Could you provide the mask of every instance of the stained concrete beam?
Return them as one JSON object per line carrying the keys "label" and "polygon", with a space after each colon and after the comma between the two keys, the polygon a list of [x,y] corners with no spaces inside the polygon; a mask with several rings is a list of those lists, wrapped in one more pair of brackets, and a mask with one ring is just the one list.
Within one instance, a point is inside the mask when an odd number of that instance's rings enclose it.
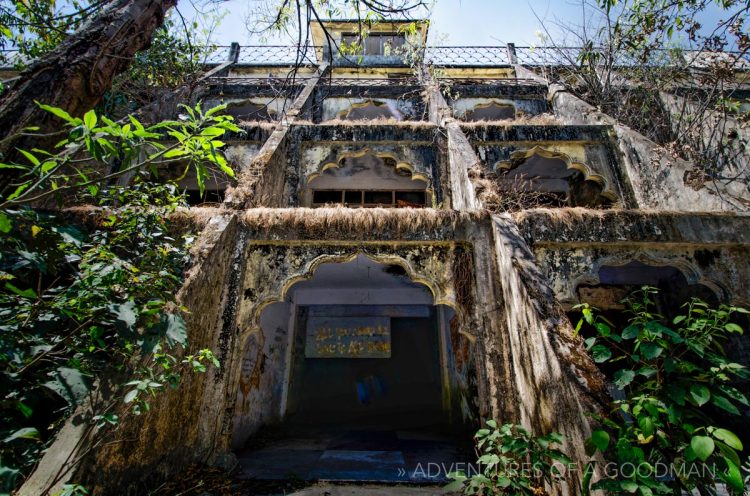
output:
{"label": "stained concrete beam", "polygon": [[316,86],[320,80],[329,70],[329,64],[322,64],[310,78],[287,112],[278,123],[268,139],[264,143],[252,162],[242,169],[239,174],[237,186],[227,189],[225,196],[225,206],[232,208],[247,208],[259,199],[253,197],[261,197],[273,206],[274,198],[280,196],[275,194],[278,189],[280,180],[283,189],[283,170],[272,175],[270,169],[274,168],[278,155],[283,152],[283,146],[290,128],[312,95]]}
{"label": "stained concrete beam", "polygon": [[534,246],[547,245],[645,245],[650,244],[736,246],[750,246],[750,215],[728,213],[722,214],[648,211],[636,210],[615,210],[601,211],[578,208],[564,209],[537,209],[516,213],[514,217],[525,239]]}

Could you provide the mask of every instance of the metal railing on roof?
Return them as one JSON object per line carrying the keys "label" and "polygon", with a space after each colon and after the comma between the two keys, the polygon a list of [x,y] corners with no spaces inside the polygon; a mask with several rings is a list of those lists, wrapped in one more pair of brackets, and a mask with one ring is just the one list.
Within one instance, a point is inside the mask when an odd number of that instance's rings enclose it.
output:
{"label": "metal railing on roof", "polygon": [[424,59],[427,64],[437,66],[454,66],[458,67],[463,66],[507,66],[511,63],[507,47],[503,46],[469,46],[463,47],[441,46],[426,47]]}
{"label": "metal railing on roof", "polygon": [[[423,57],[427,64],[440,67],[505,67],[515,64],[530,66],[564,66],[578,63],[583,47],[518,46],[510,44],[504,46],[425,46]],[[315,46],[272,45],[244,46],[234,43],[230,45],[212,46],[203,59],[203,64],[217,65],[230,61],[242,66],[315,66],[328,58],[327,48]],[[736,68],[750,70],[750,53],[730,51],[718,52],[663,49],[651,51],[646,61],[634,57],[622,50],[614,52],[614,65],[623,67],[643,65],[667,65],[672,64],[700,69],[717,60],[727,60]],[[355,55],[342,56],[336,55],[333,61],[334,65],[347,66],[356,66],[406,64],[404,57],[394,53],[387,56],[368,55],[362,57]],[[1,50],[0,55],[0,67],[12,68],[22,60],[16,50]],[[602,47],[594,50],[606,56],[607,50]],[[378,63],[379,58],[387,63]]]}
{"label": "metal railing on roof", "polygon": [[[605,61],[615,67],[666,66],[689,67],[696,69],[704,68],[714,61],[721,60],[731,62],[734,67],[740,69],[750,69],[750,53],[735,51],[716,51],[669,49],[654,49],[645,54],[641,53],[636,55],[624,50],[611,50],[606,47],[595,47],[590,51],[600,57],[600,63]],[[511,45],[518,64],[529,66],[567,66],[579,64],[584,50],[582,47],[549,47],[515,46]]]}

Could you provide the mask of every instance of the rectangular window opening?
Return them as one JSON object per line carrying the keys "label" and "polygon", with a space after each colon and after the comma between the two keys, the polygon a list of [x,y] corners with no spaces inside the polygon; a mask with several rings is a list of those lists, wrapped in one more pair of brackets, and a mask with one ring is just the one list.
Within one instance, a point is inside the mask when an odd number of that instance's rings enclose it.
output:
{"label": "rectangular window opening", "polygon": [[313,192],[313,203],[318,205],[329,204],[342,204],[343,191],[339,190],[317,190]]}

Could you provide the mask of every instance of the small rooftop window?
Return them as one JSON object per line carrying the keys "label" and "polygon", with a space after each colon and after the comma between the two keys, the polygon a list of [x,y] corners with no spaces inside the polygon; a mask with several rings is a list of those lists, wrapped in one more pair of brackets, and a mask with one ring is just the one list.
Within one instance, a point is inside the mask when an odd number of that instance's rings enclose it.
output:
{"label": "small rooftop window", "polygon": [[364,39],[357,34],[342,34],[342,45],[348,47],[362,45],[361,55],[383,55],[385,56],[395,55],[394,51],[405,44],[405,38],[404,34],[394,33],[372,33],[367,35]]}

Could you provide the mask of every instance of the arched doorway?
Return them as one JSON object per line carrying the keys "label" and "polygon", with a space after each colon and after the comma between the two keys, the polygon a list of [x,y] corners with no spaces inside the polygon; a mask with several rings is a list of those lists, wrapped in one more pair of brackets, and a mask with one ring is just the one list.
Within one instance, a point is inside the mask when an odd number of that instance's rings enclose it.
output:
{"label": "arched doorway", "polygon": [[[456,328],[456,312],[448,305],[435,305],[433,293],[426,285],[413,281],[402,264],[380,263],[360,253],[348,261],[319,264],[310,278],[290,285],[282,301],[266,306],[259,317],[264,341],[273,340],[277,358],[282,347],[285,366],[260,386],[271,393],[262,397],[277,405],[277,414],[268,409],[265,420],[257,414],[245,423],[264,424],[257,433],[243,430],[243,418],[237,419],[235,446],[247,441],[237,454],[247,477],[408,482],[440,482],[446,474],[427,474],[427,463],[468,462],[471,436],[451,398],[461,381],[456,377],[451,328]],[[272,367],[268,352],[247,367],[253,370]]]}

